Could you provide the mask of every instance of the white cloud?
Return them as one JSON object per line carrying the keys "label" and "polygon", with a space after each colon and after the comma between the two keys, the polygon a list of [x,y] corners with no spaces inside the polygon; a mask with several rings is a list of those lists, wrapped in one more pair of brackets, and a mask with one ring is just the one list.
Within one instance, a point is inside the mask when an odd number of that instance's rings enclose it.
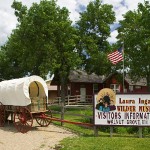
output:
{"label": "white cloud", "polygon": [[117,30],[113,30],[115,31],[111,32],[111,34],[109,38],[107,39],[109,43],[113,43],[117,42],[116,36],[118,35],[118,31]]}
{"label": "white cloud", "polygon": [[77,13],[76,11],[76,7],[77,3],[76,0],[72,0],[68,1],[70,0],[66,1],[58,0],[57,4],[61,7],[65,7],[69,10],[70,14],[70,18],[73,22],[77,20],[79,17],[78,11]]}
{"label": "white cloud", "polygon": [[[13,0],[0,0],[0,19],[1,17],[0,24],[0,45],[4,44],[6,42],[7,38],[11,33],[12,29],[14,29],[16,25],[17,21],[17,20],[14,14],[14,10],[11,7]],[[125,14],[128,10],[132,10],[137,9],[137,4],[140,2],[144,3],[144,0],[103,0],[103,3],[112,4],[113,6],[113,10],[115,11],[116,17],[116,22],[117,22],[122,19],[123,19],[122,14]],[[61,6],[59,7],[65,7],[69,10],[70,14],[70,19],[74,22],[79,19],[79,10],[80,12],[79,6],[81,6],[81,5],[86,7],[91,0],[58,0],[57,4]],[[40,3],[40,0],[19,0],[17,1],[21,1],[23,5],[25,5],[29,8],[32,4],[34,2]],[[116,41],[114,38],[114,36],[111,41],[115,40],[114,41],[114,42]],[[113,36],[115,34],[114,33],[110,34]]]}
{"label": "white cloud", "polygon": [[[116,20],[117,23],[120,22],[118,21],[123,19],[123,14],[124,14],[130,10],[137,10],[138,3],[142,3],[145,1],[143,0],[103,0],[104,5],[105,4],[109,4],[113,5],[113,11],[115,12]],[[114,37],[116,37],[118,33],[116,32],[118,31],[115,31],[111,33],[111,37],[109,38],[108,39],[108,40],[110,43],[114,43],[118,40]]]}
{"label": "white cloud", "polygon": [[28,7],[29,9],[31,7],[32,3],[38,3],[39,5],[40,1],[41,0],[16,0],[22,2],[22,4]]}
{"label": "white cloud", "polygon": [[94,1],[92,0],[76,0],[77,4],[78,4],[77,7],[80,5],[88,6],[86,5],[88,5],[90,1]]}
{"label": "white cloud", "polygon": [[144,0],[132,0],[132,3],[131,0],[125,0],[125,4],[127,5],[129,10],[132,10],[137,9],[138,5],[138,3],[144,3]]}
{"label": "white cloud", "polygon": [[138,4],[139,2],[143,3],[145,1],[143,0],[103,0],[103,3],[108,4],[109,4],[113,5],[113,9],[115,12],[116,18],[116,22],[118,22],[118,21],[123,19],[123,16],[121,16],[127,12],[127,11],[132,10],[132,11],[137,9]]}
{"label": "white cloud", "polygon": [[17,20],[12,9],[11,8],[11,2],[10,4],[9,0],[3,1],[4,0],[0,1],[0,19],[1,17],[0,24],[0,45],[3,45],[6,41],[12,30],[13,29],[16,27]]}
{"label": "white cloud", "polygon": [[79,18],[79,11],[78,13],[79,9],[79,6],[82,5],[87,6],[88,4],[91,0],[58,0],[57,4],[62,7],[65,7],[69,10],[70,14],[70,19],[74,22],[78,20]]}

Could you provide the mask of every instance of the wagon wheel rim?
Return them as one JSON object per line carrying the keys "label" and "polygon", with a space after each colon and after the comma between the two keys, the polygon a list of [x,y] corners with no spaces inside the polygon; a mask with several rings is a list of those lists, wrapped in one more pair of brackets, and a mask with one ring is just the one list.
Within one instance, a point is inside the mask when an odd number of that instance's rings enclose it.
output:
{"label": "wagon wheel rim", "polygon": [[35,118],[37,123],[41,126],[43,127],[47,127],[52,121],[51,119],[52,117],[52,113],[50,109],[46,112],[44,113],[39,114],[41,115],[39,116],[38,116]]}
{"label": "wagon wheel rim", "polygon": [[16,128],[19,132],[24,133],[29,132],[27,131],[31,130],[33,122],[33,117],[29,110],[30,109],[28,109],[25,107],[17,109],[15,113],[14,114],[14,124]]}
{"label": "wagon wheel rim", "polygon": [[5,123],[5,109],[4,105],[0,102],[0,127],[3,127]]}

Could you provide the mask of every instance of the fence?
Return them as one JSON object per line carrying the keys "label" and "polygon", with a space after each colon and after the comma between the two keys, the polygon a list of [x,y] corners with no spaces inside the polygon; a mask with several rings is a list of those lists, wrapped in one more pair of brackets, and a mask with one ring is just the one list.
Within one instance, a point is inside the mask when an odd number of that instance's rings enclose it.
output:
{"label": "fence", "polygon": [[[65,111],[64,112],[64,116],[65,118],[71,116],[71,119],[67,120],[61,118],[61,106],[59,105],[56,106],[52,105],[50,106],[51,110],[51,111],[53,115],[52,121],[56,121],[61,122],[61,125],[63,125],[63,123],[66,123],[78,125],[83,127],[88,128],[92,130],[94,130],[94,135],[96,135],[95,132],[95,127],[93,123],[93,106],[81,105],[83,106],[76,106],[78,105],[72,106],[74,105],[70,106],[71,105],[64,106]],[[76,121],[70,121],[74,118],[74,116]],[[78,119],[82,121],[77,121]],[[86,113],[89,112],[91,113]],[[56,116],[58,117],[53,117]]]}
{"label": "fence", "polygon": [[[84,95],[86,96],[81,95],[77,95],[71,96],[69,95],[65,97],[65,105],[92,105],[93,103],[93,96],[91,95]],[[60,105],[61,103],[61,97],[57,97],[52,100],[50,100],[49,104],[52,105]]]}

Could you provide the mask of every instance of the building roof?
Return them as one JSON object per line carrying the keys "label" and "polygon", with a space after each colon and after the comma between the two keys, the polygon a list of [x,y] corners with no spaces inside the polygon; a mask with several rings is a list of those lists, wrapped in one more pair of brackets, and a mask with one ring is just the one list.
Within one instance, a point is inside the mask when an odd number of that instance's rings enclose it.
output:
{"label": "building roof", "polygon": [[82,82],[86,83],[84,82],[89,83],[102,83],[103,79],[103,76],[99,76],[93,73],[92,74],[88,74],[84,71],[80,70],[75,70],[77,71],[71,71],[69,77],[69,81],[72,82]]}
{"label": "building roof", "polygon": [[[86,72],[82,70],[74,70],[70,72],[69,77],[69,81],[72,82],[93,83],[103,83],[110,78],[115,74],[117,73],[112,73],[107,76],[107,77],[103,75],[104,76],[99,76],[94,73],[90,74],[89,74]],[[125,77],[125,81],[130,85],[133,85],[146,86],[147,84],[146,78],[142,78],[137,81],[135,81],[132,79],[131,78],[128,73],[127,75],[126,73]],[[51,82],[53,81],[51,80],[47,80],[46,82],[48,86],[48,89],[51,90],[57,90],[56,87],[52,87]],[[118,73],[116,74],[120,74],[120,75],[122,74]],[[55,78],[52,79],[55,80]]]}
{"label": "building roof", "polygon": [[136,81],[132,80],[128,75],[125,77],[125,80],[130,84],[128,85],[133,85],[146,86],[147,84],[146,78],[143,78],[139,79]]}
{"label": "building roof", "polygon": [[[147,84],[146,78],[142,78],[134,81],[129,75],[130,74],[126,74],[125,77],[125,81],[130,85],[135,85],[142,86],[146,86]],[[117,73],[112,73],[110,74],[106,77],[104,78],[103,82],[104,82],[114,75],[115,74]],[[121,74],[120,73],[120,75],[121,75]]]}

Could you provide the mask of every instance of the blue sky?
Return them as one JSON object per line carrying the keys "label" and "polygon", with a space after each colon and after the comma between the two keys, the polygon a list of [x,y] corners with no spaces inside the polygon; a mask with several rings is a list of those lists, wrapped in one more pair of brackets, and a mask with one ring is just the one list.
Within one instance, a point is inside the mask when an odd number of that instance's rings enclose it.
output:
{"label": "blue sky", "polygon": [[[4,44],[7,40],[10,35],[11,31],[16,27],[17,21],[17,20],[14,14],[14,10],[11,7],[13,0],[0,0],[0,46]],[[118,25],[119,20],[123,20],[123,16],[121,16],[127,12],[127,11],[132,10],[136,10],[139,2],[143,3],[145,1],[143,0],[102,0],[102,3],[107,4],[111,4],[113,5],[113,9],[115,12],[116,16],[116,20],[112,26],[111,24],[111,37],[107,40],[111,43],[115,43],[117,39],[116,38],[117,34],[118,34],[117,30],[115,30]],[[86,7],[90,1],[94,1],[92,0],[57,0],[57,4],[61,7],[66,7],[70,12],[70,19],[74,22],[78,20],[79,18],[79,12],[81,12],[86,9]],[[23,4],[29,7],[31,6],[33,2],[35,2],[39,3],[41,1],[39,0],[19,0],[17,1],[22,1]]]}

